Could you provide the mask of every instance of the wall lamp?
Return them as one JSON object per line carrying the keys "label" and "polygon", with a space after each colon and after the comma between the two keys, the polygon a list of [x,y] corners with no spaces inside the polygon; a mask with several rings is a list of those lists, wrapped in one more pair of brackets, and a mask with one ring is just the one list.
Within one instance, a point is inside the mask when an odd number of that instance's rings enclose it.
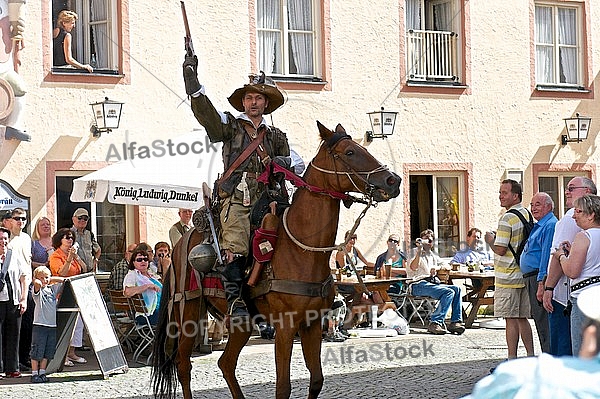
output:
{"label": "wall lamp", "polygon": [[590,125],[591,123],[591,117],[587,117],[581,116],[577,112],[575,117],[567,118],[564,119],[566,127],[567,134],[561,136],[561,144],[564,146],[571,142],[580,142],[587,139]]}
{"label": "wall lamp", "polygon": [[366,132],[366,142],[372,142],[376,138],[384,138],[392,135],[395,127],[395,122],[398,112],[390,111],[385,111],[383,107],[381,107],[381,110],[367,113],[370,119],[372,130]]}
{"label": "wall lamp", "polygon": [[93,110],[94,118],[90,131],[93,137],[98,138],[100,137],[102,133],[110,133],[114,129],[118,129],[123,105],[125,103],[110,100],[106,96],[104,101],[91,104]]}

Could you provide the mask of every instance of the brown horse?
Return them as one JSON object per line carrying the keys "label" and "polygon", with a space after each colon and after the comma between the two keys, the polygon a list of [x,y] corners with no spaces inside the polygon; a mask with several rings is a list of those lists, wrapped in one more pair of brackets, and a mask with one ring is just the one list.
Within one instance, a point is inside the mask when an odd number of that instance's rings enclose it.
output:
{"label": "brown horse", "polygon": [[[323,386],[323,377],[321,365],[321,317],[331,306],[335,294],[329,267],[329,260],[336,236],[341,202],[339,194],[349,192],[360,192],[372,201],[386,201],[399,195],[400,177],[383,166],[361,146],[350,138],[340,124],[333,132],[317,122],[322,142],[317,154],[308,167],[304,176],[308,188],[299,188],[295,193],[291,204],[278,228],[278,240],[270,266],[264,267],[262,285],[268,287],[262,294],[254,295],[253,305],[275,329],[276,389],[276,398],[289,398],[291,393],[290,364],[294,336],[299,332],[305,363],[310,373],[309,398],[317,398]],[[196,336],[185,334],[186,322],[199,320],[206,317],[206,307],[219,318],[224,314],[226,304],[223,298],[209,297],[188,289],[190,281],[190,272],[185,260],[190,250],[203,239],[202,234],[193,231],[187,233],[174,248],[174,263],[164,283],[153,363],[153,382],[155,396],[173,398],[176,390],[175,368],[185,399],[192,399],[190,387],[191,369],[190,357]],[[235,371],[240,352],[251,336],[251,329],[231,325],[227,345],[218,363],[234,399],[245,398],[235,375]],[[166,314],[170,303],[173,315],[170,320]],[[168,286],[177,298],[171,302]],[[177,270],[181,262],[183,272]]]}

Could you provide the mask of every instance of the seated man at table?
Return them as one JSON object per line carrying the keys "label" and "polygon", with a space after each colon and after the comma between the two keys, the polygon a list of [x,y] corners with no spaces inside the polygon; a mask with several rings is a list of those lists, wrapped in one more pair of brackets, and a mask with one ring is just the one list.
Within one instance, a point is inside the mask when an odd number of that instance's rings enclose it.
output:
{"label": "seated man at table", "polygon": [[442,335],[447,332],[444,321],[447,314],[451,307],[451,318],[447,330],[452,333],[461,334],[464,332],[465,328],[462,323],[462,304],[460,288],[452,285],[447,285],[439,283],[439,279],[434,279],[438,270],[444,264],[439,256],[432,251],[434,243],[434,234],[432,230],[428,229],[420,233],[420,239],[416,243],[417,247],[415,251],[415,255],[406,270],[407,276],[415,281],[410,284],[411,293],[415,296],[427,296],[438,300],[438,304],[436,310],[432,313],[430,322],[427,331],[433,334]]}
{"label": "seated man at table", "polygon": [[475,227],[468,231],[465,244],[466,246],[456,253],[450,261],[450,264],[461,264],[476,263],[484,265],[493,265],[493,259],[490,254],[484,250],[482,242],[482,231]]}

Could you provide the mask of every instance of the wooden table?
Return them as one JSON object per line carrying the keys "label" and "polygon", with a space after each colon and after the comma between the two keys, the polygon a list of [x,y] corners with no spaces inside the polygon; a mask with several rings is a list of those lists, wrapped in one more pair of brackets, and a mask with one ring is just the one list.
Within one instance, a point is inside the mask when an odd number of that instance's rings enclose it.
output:
{"label": "wooden table", "polygon": [[480,284],[472,284],[471,287],[467,287],[467,293],[463,298],[463,302],[467,302],[471,304],[471,308],[468,314],[466,314],[465,327],[470,328],[477,316],[480,306],[485,305],[492,305],[494,301],[493,295],[488,295],[488,291],[494,284],[495,277],[493,271],[484,272],[450,271],[450,278],[449,283],[452,283],[452,279],[471,279],[472,282],[476,281]]}
{"label": "wooden table", "polygon": [[349,293],[343,294],[351,316],[347,318],[346,328],[352,327],[351,324],[354,314],[371,313],[371,306],[378,305],[378,311],[381,312],[389,308],[396,310],[396,306],[392,301],[387,292],[391,284],[397,283],[406,280],[406,278],[396,278],[384,279],[362,278],[368,291],[374,294],[370,299],[363,299],[363,288],[359,282],[355,279],[344,280],[340,281],[335,281],[334,285],[339,289],[341,288],[344,292],[352,292],[352,294]]}

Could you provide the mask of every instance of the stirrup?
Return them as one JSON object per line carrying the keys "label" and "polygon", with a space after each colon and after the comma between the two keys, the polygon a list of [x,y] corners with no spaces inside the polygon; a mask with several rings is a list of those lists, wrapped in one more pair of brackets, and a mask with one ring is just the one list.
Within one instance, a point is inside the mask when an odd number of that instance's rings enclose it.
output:
{"label": "stirrup", "polygon": [[245,318],[249,318],[250,316],[245,303],[242,299],[238,297],[228,306],[228,315],[233,318],[239,318],[237,317]]}

